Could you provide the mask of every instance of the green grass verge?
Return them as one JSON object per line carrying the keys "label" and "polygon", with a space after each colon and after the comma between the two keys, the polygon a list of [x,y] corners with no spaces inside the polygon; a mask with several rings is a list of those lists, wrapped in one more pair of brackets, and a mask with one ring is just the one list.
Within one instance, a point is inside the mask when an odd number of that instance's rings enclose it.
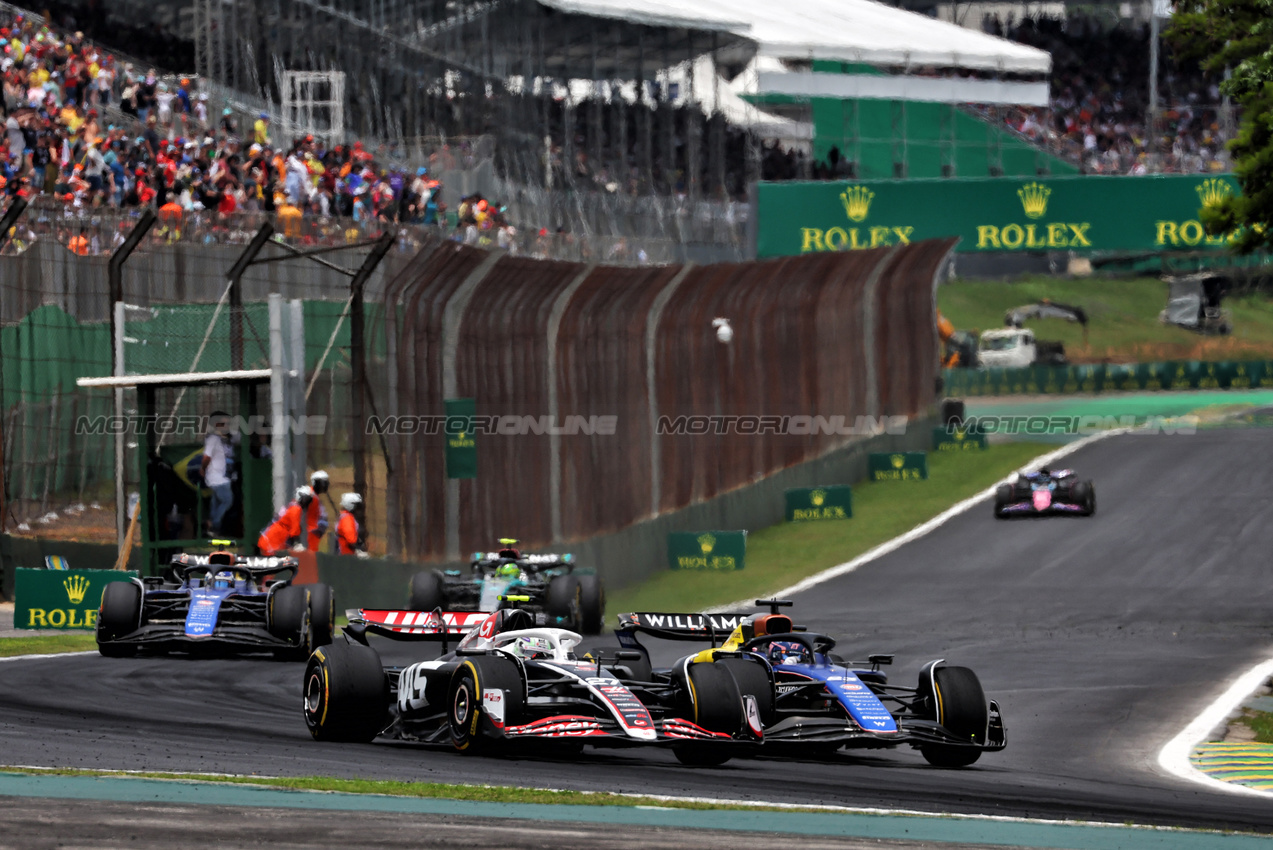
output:
{"label": "green grass verge", "polygon": [[1273,744],[1273,713],[1258,711],[1248,711],[1241,721],[1256,733],[1255,740],[1260,743]]}
{"label": "green grass verge", "polygon": [[1083,307],[1089,317],[1088,345],[1084,346],[1081,326],[1058,320],[1043,320],[1030,323],[1040,338],[1062,341],[1072,362],[1142,362],[1175,359],[1219,360],[1226,359],[1265,359],[1273,356],[1273,299],[1258,293],[1226,298],[1223,306],[1233,313],[1234,334],[1221,338],[1205,338],[1184,329],[1160,324],[1157,316],[1167,303],[1167,284],[1155,278],[1111,279],[1107,278],[1061,279],[1039,276],[1012,282],[959,280],[938,288],[938,308],[958,329],[982,331],[1003,326],[1005,310],[1045,299]]}
{"label": "green grass verge", "polygon": [[853,487],[853,518],[847,521],[784,523],[748,534],[745,570],[726,573],[664,570],[639,584],[607,592],[607,612],[614,613],[637,611],[694,611],[751,597],[759,598],[823,570],[849,560],[935,516],[1015,470],[1033,458],[1057,447],[1029,442],[994,444],[983,452],[929,453],[929,480],[917,482],[864,482]]}
{"label": "green grass verge", "polygon": [[0,772],[22,775],[113,777],[216,783],[301,791],[335,792],[350,794],[374,794],[401,797],[504,803],[604,806],[654,806],[665,808],[714,810],[819,811],[819,807],[793,807],[735,802],[720,803],[681,799],[668,799],[606,792],[588,792],[518,787],[322,777],[280,777],[232,776],[212,774],[29,768],[0,766]]}
{"label": "green grass verge", "polygon": [[40,635],[6,638],[0,638],[0,657],[9,657],[21,655],[62,653],[92,650],[97,648],[94,634],[69,633],[54,635]]}

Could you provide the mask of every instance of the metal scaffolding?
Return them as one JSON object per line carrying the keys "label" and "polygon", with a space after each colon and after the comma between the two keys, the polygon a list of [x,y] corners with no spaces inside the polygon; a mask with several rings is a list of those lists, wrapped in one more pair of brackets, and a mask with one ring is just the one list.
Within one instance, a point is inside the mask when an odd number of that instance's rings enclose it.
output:
{"label": "metal scaffolding", "polygon": [[[197,74],[226,87],[280,105],[305,101],[292,87],[307,74],[344,74],[341,115],[347,136],[383,141],[390,149],[421,149],[418,140],[482,136],[495,138],[496,168],[502,178],[518,186],[643,195],[683,194],[691,198],[729,198],[743,193],[747,140],[718,113],[707,114],[718,98],[694,91],[694,60],[704,57],[740,68],[755,48],[747,39],[703,25],[648,25],[559,11],[532,0],[195,0],[194,14]],[[298,118],[302,110],[284,110],[283,119]],[[330,102],[319,111],[335,114]]]}

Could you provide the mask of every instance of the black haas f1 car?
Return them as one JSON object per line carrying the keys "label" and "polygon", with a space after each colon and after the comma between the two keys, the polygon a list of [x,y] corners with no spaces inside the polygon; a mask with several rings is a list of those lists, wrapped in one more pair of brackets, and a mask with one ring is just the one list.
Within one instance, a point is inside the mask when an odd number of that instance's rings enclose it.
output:
{"label": "black haas f1 car", "polygon": [[[519,742],[537,742],[570,751],[587,744],[601,748],[667,744],[684,763],[720,764],[763,735],[754,698],[743,698],[727,668],[711,664],[688,664],[658,681],[635,681],[627,669],[623,682],[613,667],[574,655],[581,635],[562,629],[535,627],[530,613],[514,608],[489,613],[349,610],[345,638],[312,653],[304,678],[304,718],[313,738],[322,741],[370,742],[379,736],[428,743],[450,743],[466,754],[516,746]],[[383,666],[378,652],[368,644],[368,634],[404,641],[441,641],[441,657],[401,667]],[[640,653],[632,652],[614,660],[639,663]]]}
{"label": "black haas f1 car", "polygon": [[492,612],[502,607],[501,598],[513,595],[529,597],[529,601],[518,607],[533,614],[537,625],[564,628],[588,634],[598,634],[603,626],[605,600],[603,582],[591,569],[579,569],[570,553],[525,555],[515,548],[518,540],[501,537],[499,552],[475,552],[467,575],[460,570],[426,571],[415,574],[410,583],[408,607],[415,611],[449,610],[453,611]]}
{"label": "black haas f1 car", "polygon": [[179,651],[232,653],[269,652],[285,660],[306,660],[314,647],[331,643],[334,620],[334,602],[330,587],[324,584],[292,585],[299,564],[295,558],[244,556],[222,551],[204,555],[180,554],[172,557],[168,578],[140,578],[108,584],[103,593],[97,625],[96,639],[101,655],[117,657],[143,652]]}
{"label": "black haas f1 car", "polygon": [[1045,467],[1036,472],[1029,472],[1019,475],[1014,483],[999,484],[995,494],[994,515],[998,518],[1060,514],[1072,514],[1082,516],[1092,516],[1097,508],[1093,482],[1078,480],[1072,470],[1050,470]]}
{"label": "black haas f1 car", "polygon": [[[916,688],[891,685],[881,667],[892,663],[893,655],[871,655],[866,662],[846,661],[832,652],[836,642],[828,636],[806,632],[778,609],[793,604],[784,600],[757,600],[757,605],[770,607],[770,614],[621,614],[617,635],[625,651],[641,653],[643,660],[625,669],[641,677],[663,678],[667,673],[649,672],[648,652],[637,639],[637,632],[672,640],[710,640],[713,646],[677,663],[690,663],[693,670],[706,662],[729,671],[742,695],[755,699],[764,730],[764,750],[801,749],[827,754],[843,747],[869,748],[916,747],[931,765],[959,768],[976,762],[983,752],[1003,750],[1007,738],[997,702],[986,699],[977,676],[969,668],[946,665],[943,659],[929,662],[920,669]],[[719,637],[727,635],[721,648],[715,648]]]}

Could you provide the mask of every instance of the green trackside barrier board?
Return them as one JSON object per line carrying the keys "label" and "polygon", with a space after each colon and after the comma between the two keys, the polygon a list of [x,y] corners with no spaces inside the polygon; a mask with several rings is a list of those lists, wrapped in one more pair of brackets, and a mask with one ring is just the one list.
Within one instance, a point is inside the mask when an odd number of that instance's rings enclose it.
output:
{"label": "green trackside barrier board", "polygon": [[1168,361],[1151,363],[1054,366],[1037,366],[1014,369],[943,369],[945,393],[955,396],[978,396],[1117,392],[1155,390],[1220,389],[1249,389],[1273,387],[1273,360],[1257,361]]}
{"label": "green trackside barrier board", "polygon": [[852,517],[851,496],[851,488],[845,484],[811,488],[793,488],[785,491],[786,515],[787,522],[834,520],[848,519]]}
{"label": "green trackside barrier board", "polygon": [[927,239],[959,237],[959,252],[1032,251],[1120,252],[1223,251],[1231,237],[1206,235],[1199,212],[1240,191],[1232,175],[1126,176],[1015,177],[760,183],[758,190],[757,257],[761,258],[885,247]]}
{"label": "green trackside barrier board", "polygon": [[104,587],[111,582],[129,580],[138,574],[133,571],[101,570],[57,570],[18,568],[16,572],[14,626],[23,629],[94,629]]}
{"label": "green trackside barrier board", "polygon": [[445,399],[446,429],[445,462],[447,477],[455,479],[477,477],[477,456],[474,435],[471,430],[471,424],[476,412],[474,399]]}
{"label": "green trackside barrier board", "polygon": [[942,452],[978,450],[983,450],[987,448],[987,439],[984,433],[970,432],[966,429],[953,428],[949,429],[939,426],[933,429],[932,436],[932,447],[934,451]]}
{"label": "green trackside barrier board", "polygon": [[871,481],[898,481],[921,480],[928,479],[927,452],[906,452],[904,453],[870,453],[869,458],[869,473]]}
{"label": "green trackside barrier board", "polygon": [[667,539],[668,564],[671,569],[696,570],[739,570],[744,569],[747,531],[705,531],[701,532],[679,532],[669,533]]}

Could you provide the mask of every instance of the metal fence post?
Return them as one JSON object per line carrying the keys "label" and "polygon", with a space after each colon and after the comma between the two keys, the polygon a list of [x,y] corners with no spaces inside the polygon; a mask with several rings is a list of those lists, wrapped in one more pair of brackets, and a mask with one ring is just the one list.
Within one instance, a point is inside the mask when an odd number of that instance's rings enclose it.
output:
{"label": "metal fence post", "polygon": [[396,232],[390,230],[384,232],[374,244],[358,271],[351,279],[350,327],[351,369],[352,380],[350,446],[353,458],[354,490],[366,500],[365,429],[365,416],[364,405],[367,379],[366,371],[364,293],[367,280],[396,241]]}
{"label": "metal fence post", "polygon": [[253,261],[273,234],[274,230],[270,222],[266,221],[261,226],[251,241],[226,275],[226,279],[230,282],[230,293],[228,302],[230,309],[230,326],[231,368],[235,370],[243,369],[242,308],[242,288],[241,279],[243,274]]}
{"label": "metal fence post", "polygon": [[[125,312],[122,273],[124,264],[158,219],[153,209],[146,208],[123,242],[111,255],[108,265],[108,272],[111,308],[112,375],[118,377],[124,375],[124,334]],[[125,461],[126,435],[117,428],[115,438],[115,478],[116,528],[118,545],[123,546],[127,519]],[[117,422],[124,417],[124,388],[115,388],[114,393],[114,407],[113,412]]]}

